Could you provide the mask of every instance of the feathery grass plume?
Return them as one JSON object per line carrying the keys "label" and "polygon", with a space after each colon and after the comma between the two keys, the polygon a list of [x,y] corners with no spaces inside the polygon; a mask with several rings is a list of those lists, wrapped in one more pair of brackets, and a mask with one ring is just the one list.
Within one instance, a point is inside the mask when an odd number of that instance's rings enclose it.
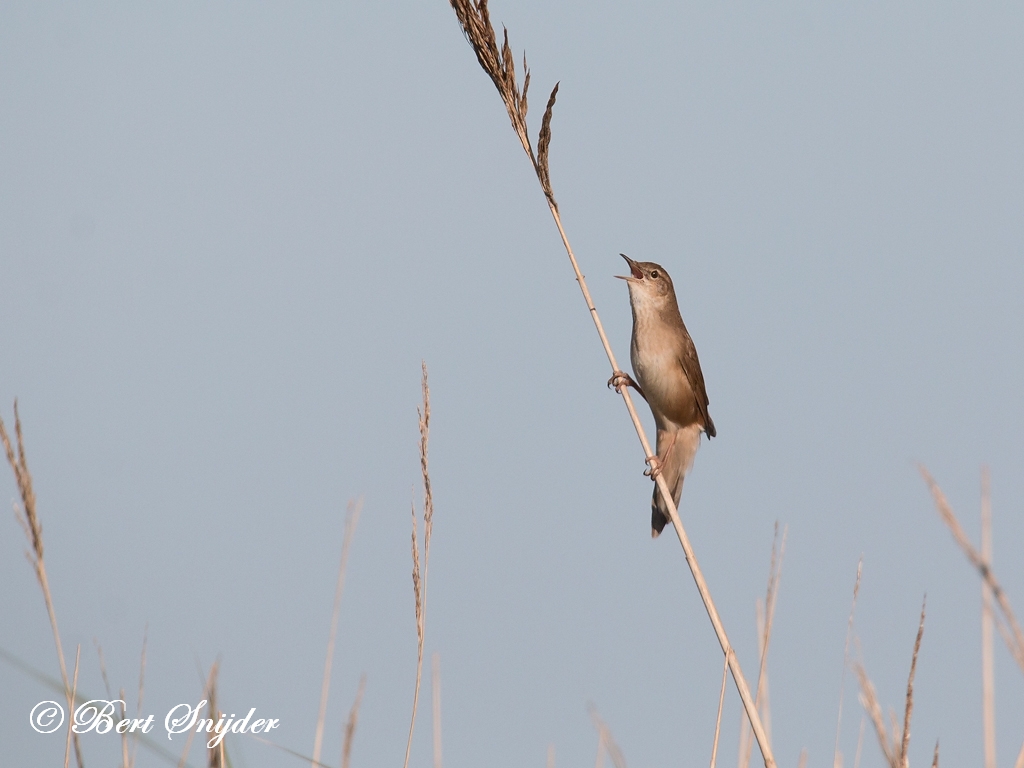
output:
{"label": "feathery grass plume", "polygon": [[555,749],[553,744],[548,745],[547,755],[546,768],[555,768]]}
{"label": "feathery grass plume", "polygon": [[363,501],[361,496],[358,500],[352,500],[348,502],[344,528],[341,556],[336,586],[322,682],[312,761],[314,765],[320,762],[323,733],[330,685],[331,671],[333,661],[341,599],[345,583],[345,577],[350,543],[359,519]]}
{"label": "feathery grass plume", "polygon": [[908,679],[902,736],[900,752],[900,761],[903,768],[908,768],[909,764],[908,752],[910,735],[910,727],[913,708],[913,683],[916,671],[916,666],[925,624],[925,618],[926,598],[922,604],[918,630],[914,646],[910,671]]}
{"label": "feathery grass plume", "polygon": [[997,620],[996,624],[1011,654],[1023,672],[1024,670],[1024,635],[1010,606],[1009,601],[990,565],[970,541],[940,488],[928,471],[923,465],[919,465],[919,470],[931,492],[938,512],[967,558],[979,572],[982,578],[988,585],[1000,613],[996,615]]}
{"label": "feathery grass plume", "polygon": [[[982,703],[984,746],[984,768],[997,768],[994,685],[993,610],[993,600],[992,591],[987,581],[982,579],[981,651],[982,657]],[[991,570],[992,554],[990,476],[988,468],[983,466],[981,476],[981,556],[986,570]]]}
{"label": "feathery grass plume", "polygon": [[856,578],[853,592],[853,596],[844,646],[843,668],[841,676],[840,696],[838,709],[833,768],[842,768],[842,757],[839,751],[839,740],[840,736],[846,673],[849,663],[849,649],[852,632],[854,615],[862,573],[863,555],[858,562]]}
{"label": "feathery grass plume", "polygon": [[[68,729],[65,747],[64,768],[68,768],[70,756],[71,739],[73,731],[74,718],[73,714],[68,719]],[[76,651],[76,656],[73,679],[71,700],[74,701],[77,691],[77,686],[81,646],[78,644]]]}
{"label": "feathery grass plume", "polygon": [[424,487],[423,540],[423,564],[421,569],[417,532],[418,526],[415,504],[412,508],[412,537],[413,579],[417,636],[417,666],[412,713],[405,757],[404,768],[408,768],[421,684],[425,631],[426,588],[429,562],[429,550],[432,532],[433,504],[428,458],[430,413],[430,398],[427,367],[424,361],[421,365],[422,376],[421,383],[423,400],[422,407],[417,409],[420,435],[419,448],[421,472]]}
{"label": "feathery grass plume", "polygon": [[342,768],[349,768],[350,763],[351,751],[355,731],[357,726],[359,709],[365,689],[366,675],[362,675],[355,699],[351,709],[349,715],[345,728],[341,764]]}
{"label": "feathery grass plume", "polygon": [[[2,418],[0,418],[0,440],[3,444],[8,462],[12,469],[21,498],[21,505],[15,504],[15,515],[27,538],[31,548],[25,554],[33,568],[42,590],[56,647],[64,690],[70,711],[74,712],[74,700],[69,680],[45,565],[42,529],[36,510],[36,498],[24,448],[24,441],[17,400],[14,400],[14,408],[17,452],[16,456]],[[78,734],[71,732],[77,765],[82,768],[83,762]]]}
{"label": "feathery grass plume", "polygon": [[591,704],[589,711],[593,723],[599,734],[597,765],[603,764],[603,753],[607,753],[615,768],[626,768],[626,762],[623,753],[616,743],[608,727],[600,716],[595,707]]}
{"label": "feathery grass plume", "polygon": [[1017,757],[1014,768],[1024,768],[1024,744],[1023,742]]}
{"label": "feathery grass plume", "polygon": [[934,751],[934,755],[933,759],[932,768],[938,768],[939,764],[939,740],[937,739]]}
{"label": "feathery grass plume", "polygon": [[432,656],[432,677],[431,681],[432,697],[433,754],[434,768],[442,768],[441,693],[441,682],[439,654],[435,652]]}
{"label": "feathery grass plume", "polygon": [[542,124],[538,139],[538,155],[536,169],[539,181],[549,203],[557,213],[558,207],[554,197],[550,181],[549,160],[549,149],[551,137],[550,123],[560,83],[556,83],[549,97],[542,120]]}
{"label": "feathery grass plume", "polygon": [[557,83],[550,95],[542,122],[542,128],[538,137],[538,153],[534,154],[528,132],[526,119],[528,108],[527,94],[530,82],[530,74],[524,54],[523,60],[524,78],[523,88],[520,93],[515,73],[514,60],[508,39],[508,30],[503,28],[503,43],[499,50],[494,29],[490,20],[487,0],[449,0],[465,35],[475,52],[479,63],[492,80],[504,103],[513,127],[534,168],[543,191],[552,209],[558,210],[551,186],[548,165],[548,151],[551,137],[550,122],[558,88]]}
{"label": "feathery grass plume", "polygon": [[[492,80],[504,103],[513,127],[534,169],[584,298],[614,375],[621,371],[561,221],[550,178],[549,163],[549,150],[551,138],[551,121],[558,85],[553,90],[547,104],[538,141],[538,155],[534,154],[527,130],[526,119],[529,70],[525,75],[522,93],[518,88],[507,30],[503,34],[503,43],[500,49],[490,18],[487,0],[449,0],[464,34],[474,51],[480,65]],[[750,690],[720,619],[687,534],[680,519],[665,478],[659,474],[656,481],[693,577],[724,655],[728,659],[735,684],[759,745],[766,768],[775,768],[775,761]],[[627,387],[621,387],[619,392],[627,409],[648,463],[654,462],[655,456]]]}
{"label": "feathery grass plume", "polygon": [[421,472],[424,489],[424,585],[426,581],[427,570],[429,563],[429,547],[431,538],[433,513],[434,511],[431,482],[428,463],[430,410],[430,396],[427,367],[425,363],[421,361],[421,369],[422,375],[421,384],[423,400],[422,409],[417,409],[420,435],[419,451],[420,455]]}
{"label": "feathery grass plume", "polygon": [[[911,719],[913,710],[913,683],[916,672],[916,665],[923,635],[925,619],[925,603],[923,601],[918,630],[916,635],[907,687],[903,723],[901,727],[894,711],[890,711],[891,733],[886,727],[875,690],[862,663],[855,664],[861,687],[861,703],[874,725],[880,746],[890,768],[908,768],[909,764],[908,755]],[[858,764],[860,749],[858,745]]]}
{"label": "feathery grass plume", "polygon": [[719,701],[718,706],[716,720],[716,725],[710,764],[710,768],[715,768],[717,757],[724,700],[728,675],[728,659],[726,658],[723,663],[723,670]]}
{"label": "feathery grass plume", "polygon": [[808,753],[806,748],[801,750],[798,762],[798,768],[806,768],[808,757]]}

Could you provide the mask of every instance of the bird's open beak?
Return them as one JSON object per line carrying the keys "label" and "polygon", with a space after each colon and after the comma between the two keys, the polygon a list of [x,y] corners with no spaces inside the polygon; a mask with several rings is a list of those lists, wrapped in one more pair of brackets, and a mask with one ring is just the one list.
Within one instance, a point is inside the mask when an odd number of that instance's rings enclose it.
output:
{"label": "bird's open beak", "polygon": [[643,274],[637,265],[637,263],[624,254],[619,253],[622,256],[630,267],[631,275],[629,276],[616,276],[617,278],[629,281],[641,280],[643,278]]}

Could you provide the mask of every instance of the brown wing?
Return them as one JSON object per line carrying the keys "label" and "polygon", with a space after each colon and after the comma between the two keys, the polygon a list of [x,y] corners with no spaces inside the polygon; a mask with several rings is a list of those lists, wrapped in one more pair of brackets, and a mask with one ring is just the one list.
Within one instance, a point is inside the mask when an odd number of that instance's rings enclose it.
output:
{"label": "brown wing", "polygon": [[708,411],[709,400],[706,393],[705,384],[694,343],[684,327],[683,342],[679,357],[679,361],[695,396],[698,410],[704,422],[703,426],[709,438],[716,436],[716,429]]}

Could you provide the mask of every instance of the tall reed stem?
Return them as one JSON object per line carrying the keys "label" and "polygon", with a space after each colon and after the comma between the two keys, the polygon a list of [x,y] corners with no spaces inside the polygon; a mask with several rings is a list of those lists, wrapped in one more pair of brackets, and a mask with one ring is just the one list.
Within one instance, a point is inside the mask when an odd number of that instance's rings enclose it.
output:
{"label": "tall reed stem", "polygon": [[[530,76],[524,60],[525,74],[521,93],[517,81],[506,29],[500,51],[490,18],[486,0],[450,0],[461,27],[481,66],[492,79],[506,107],[513,127],[534,169],[591,316],[614,375],[620,369],[582,273],[563,227],[550,181],[548,152],[551,136],[550,124],[558,87],[557,83],[548,100],[538,138],[538,150],[535,156],[526,130],[527,98]],[[656,482],[665,503],[688,565],[728,665],[762,754],[766,768],[775,768],[775,762],[767,736],[750,690],[724,628],[688,536],[681,522],[670,490],[663,476],[659,475]],[[620,392],[648,462],[655,457],[627,387],[621,387]]]}

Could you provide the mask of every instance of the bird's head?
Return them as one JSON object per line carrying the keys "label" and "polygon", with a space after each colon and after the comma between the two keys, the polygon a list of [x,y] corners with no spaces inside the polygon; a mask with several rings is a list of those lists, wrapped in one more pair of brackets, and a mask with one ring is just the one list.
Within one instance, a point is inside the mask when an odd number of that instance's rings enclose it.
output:
{"label": "bird's head", "polygon": [[654,309],[670,304],[675,304],[675,296],[673,284],[667,272],[658,264],[651,262],[636,262],[624,254],[620,254],[626,261],[630,269],[630,276],[615,276],[627,281],[632,304],[652,305]]}

